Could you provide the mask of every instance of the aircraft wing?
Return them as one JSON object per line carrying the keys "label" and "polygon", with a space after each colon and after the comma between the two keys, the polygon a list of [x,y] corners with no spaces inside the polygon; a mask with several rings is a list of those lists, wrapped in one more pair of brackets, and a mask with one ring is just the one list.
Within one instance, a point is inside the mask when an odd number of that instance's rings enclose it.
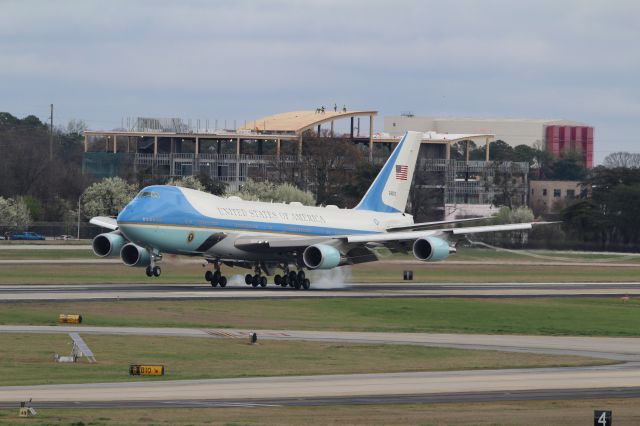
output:
{"label": "aircraft wing", "polygon": [[409,225],[387,228],[387,232],[395,232],[411,230],[416,230],[434,228],[432,227],[443,225],[473,221],[478,221],[483,220],[490,219],[490,217],[477,217],[473,218],[458,219],[438,221],[431,222],[417,223]]}
{"label": "aircraft wing", "polygon": [[380,243],[413,240],[423,237],[432,236],[464,235],[469,234],[491,232],[512,231],[527,230],[532,229],[533,223],[518,223],[516,224],[494,225],[458,228],[438,229],[434,230],[418,231],[397,232],[373,234],[355,235],[346,237],[348,243]]}
{"label": "aircraft wing", "polygon": [[89,222],[94,225],[95,225],[113,230],[117,230],[118,228],[117,222],[115,218],[109,217],[93,217]]}
{"label": "aircraft wing", "polygon": [[378,247],[385,247],[393,252],[405,252],[410,251],[413,243],[416,239],[432,236],[448,240],[455,239],[456,236],[479,233],[530,230],[534,224],[542,224],[542,221],[537,223],[524,223],[454,228],[396,232],[375,233],[351,235],[317,236],[278,236],[268,235],[262,236],[256,235],[249,237],[239,236],[232,242],[235,247],[242,250],[266,253],[274,251],[281,252],[287,252],[291,254],[300,253],[308,247],[317,244],[327,244],[338,248],[351,264],[375,261],[378,257],[374,249]]}

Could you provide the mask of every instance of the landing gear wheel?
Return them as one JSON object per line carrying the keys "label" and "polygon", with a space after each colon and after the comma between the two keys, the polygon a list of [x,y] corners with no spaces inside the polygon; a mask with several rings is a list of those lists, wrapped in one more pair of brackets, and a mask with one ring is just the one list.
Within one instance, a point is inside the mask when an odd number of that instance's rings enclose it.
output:
{"label": "landing gear wheel", "polygon": [[302,282],[302,287],[305,289],[303,290],[308,290],[310,287],[310,280],[305,278]]}
{"label": "landing gear wheel", "polygon": [[218,284],[217,281],[215,281],[211,280],[211,286],[213,287],[217,287]]}
{"label": "landing gear wheel", "polygon": [[211,282],[213,277],[213,273],[209,270],[205,272],[205,280],[209,282]]}
{"label": "landing gear wheel", "polygon": [[263,276],[262,275],[260,282],[261,287],[265,288],[267,285],[267,277]]}
{"label": "landing gear wheel", "polygon": [[227,278],[225,276],[221,276],[219,279],[219,283],[222,288],[226,287],[227,283]]}
{"label": "landing gear wheel", "polygon": [[261,278],[258,274],[257,274],[252,277],[252,285],[255,289],[259,284],[260,286]]}
{"label": "landing gear wheel", "polygon": [[302,282],[306,278],[305,273],[303,270],[299,270],[301,271],[298,271],[297,276],[298,281]]}
{"label": "landing gear wheel", "polygon": [[284,288],[288,286],[289,284],[289,279],[288,275],[285,275],[281,280],[281,286]]}
{"label": "landing gear wheel", "polygon": [[147,266],[145,271],[147,276],[148,277],[152,277],[153,275],[153,273],[150,266]]}
{"label": "landing gear wheel", "polygon": [[296,279],[293,281],[293,285],[297,291],[298,290],[301,288],[301,284],[299,280]]}
{"label": "landing gear wheel", "polygon": [[279,275],[275,275],[274,278],[274,284],[278,285],[278,286],[282,284],[282,277]]}
{"label": "landing gear wheel", "polygon": [[153,276],[158,277],[160,277],[161,273],[161,268],[158,266],[154,266],[152,269]]}
{"label": "landing gear wheel", "polygon": [[297,277],[297,273],[294,271],[290,271],[288,275],[289,276],[289,280],[290,282],[294,282],[295,281]]}
{"label": "landing gear wheel", "polygon": [[246,274],[245,278],[245,282],[247,285],[251,285],[253,280],[253,278],[251,274]]}
{"label": "landing gear wheel", "polygon": [[219,283],[221,278],[221,274],[219,270],[216,270],[212,275],[211,282],[217,284]]}

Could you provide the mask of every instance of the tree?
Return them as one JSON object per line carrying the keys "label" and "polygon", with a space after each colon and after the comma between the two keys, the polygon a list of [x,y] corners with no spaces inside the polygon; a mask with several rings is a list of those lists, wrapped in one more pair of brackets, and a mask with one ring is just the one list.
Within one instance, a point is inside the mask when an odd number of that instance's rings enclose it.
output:
{"label": "tree", "polygon": [[167,185],[177,186],[181,187],[188,188],[200,191],[206,191],[204,186],[197,177],[193,176],[184,176],[186,177],[170,179],[167,183]]}
{"label": "tree", "polygon": [[245,200],[269,202],[284,202],[289,203],[293,201],[312,206],[316,203],[312,193],[300,189],[289,183],[275,184],[267,181],[263,182],[248,180],[242,185],[238,191],[226,193],[227,196],[237,196]]}
{"label": "tree", "polygon": [[[307,174],[307,179],[313,182],[317,201],[321,204],[345,205],[345,200],[343,192],[343,185],[350,180],[356,167],[362,160],[362,153],[355,144],[347,138],[339,138],[331,137],[330,133],[325,131],[321,138],[317,136],[312,132],[306,132],[304,136],[304,147],[305,161],[302,169]],[[302,182],[298,183],[302,186]]]}
{"label": "tree", "polygon": [[84,217],[89,218],[96,216],[116,216],[122,209],[135,195],[137,191],[137,186],[129,184],[118,176],[113,178],[106,178],[89,186],[84,193],[82,210]]}
{"label": "tree", "polygon": [[0,215],[1,225],[11,230],[17,230],[26,228],[31,224],[32,220],[27,204],[20,198],[16,199],[0,197]]}
{"label": "tree", "polygon": [[522,206],[522,207],[513,208],[505,207],[500,208],[499,212],[491,218],[491,223],[495,225],[503,224],[518,223],[526,223],[534,221],[534,215],[532,210],[527,207]]}
{"label": "tree", "polygon": [[201,182],[204,187],[205,191],[215,195],[221,196],[221,195],[225,194],[227,185],[225,183],[218,180],[215,180],[205,173],[201,173],[198,177],[199,181]]}
{"label": "tree", "polygon": [[584,180],[587,176],[588,172],[584,165],[582,154],[575,152],[565,153],[564,158],[556,159],[551,165],[550,170],[546,171],[547,178],[557,180],[580,181]]}
{"label": "tree", "polygon": [[628,168],[640,168],[640,154],[636,153],[622,152],[616,152],[606,156],[603,162],[604,167],[611,168],[617,168],[621,167]]}

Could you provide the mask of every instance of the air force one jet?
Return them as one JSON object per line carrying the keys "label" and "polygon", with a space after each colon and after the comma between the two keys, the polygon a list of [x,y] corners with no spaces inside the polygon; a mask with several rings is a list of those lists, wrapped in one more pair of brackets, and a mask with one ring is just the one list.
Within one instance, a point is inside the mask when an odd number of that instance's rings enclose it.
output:
{"label": "air force one jet", "polygon": [[414,223],[412,216],[404,212],[420,146],[422,133],[407,131],[358,205],[352,209],[340,209],[334,206],[310,207],[295,202],[279,203],[244,201],[237,197],[224,198],[191,189],[162,185],[146,187],[122,210],[116,219],[108,217],[95,217],[89,222],[114,231],[97,235],[92,244],[95,255],[102,257],[120,257],[126,266],[145,267],[147,276],[161,276],[159,264],[163,254],[201,256],[213,266],[204,276],[213,286],[226,287],[227,279],[221,272],[221,265],[246,268],[254,272],[245,276],[246,284],[263,287],[267,285],[267,276],[281,270],[273,279],[276,285],[308,289],[311,284],[303,269],[326,269],[379,260],[374,249],[384,246],[394,252],[412,252],[417,259],[427,262],[443,260],[455,251],[454,244],[466,234],[532,229],[532,223],[433,229],[459,221]]}

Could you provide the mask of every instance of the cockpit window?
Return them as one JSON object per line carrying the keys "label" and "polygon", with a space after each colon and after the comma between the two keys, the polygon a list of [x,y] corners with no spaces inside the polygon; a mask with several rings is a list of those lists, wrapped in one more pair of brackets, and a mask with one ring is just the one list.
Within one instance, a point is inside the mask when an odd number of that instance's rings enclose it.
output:
{"label": "cockpit window", "polygon": [[159,194],[158,192],[150,191],[143,191],[138,194],[137,198],[159,198]]}

